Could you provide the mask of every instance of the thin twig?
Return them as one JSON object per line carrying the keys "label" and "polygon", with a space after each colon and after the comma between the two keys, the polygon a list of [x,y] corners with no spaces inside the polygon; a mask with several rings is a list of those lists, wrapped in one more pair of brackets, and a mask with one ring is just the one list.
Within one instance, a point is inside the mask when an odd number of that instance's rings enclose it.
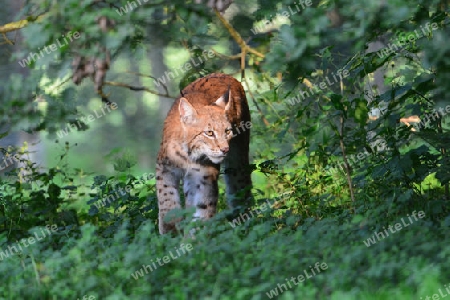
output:
{"label": "thin twig", "polygon": [[245,49],[242,49],[241,58],[241,66],[240,64],[241,70],[241,80],[245,79],[245,66],[246,62],[245,57],[246,56]]}
{"label": "thin twig", "polygon": [[52,92],[59,89],[61,87],[66,83],[72,79],[72,77],[68,77],[64,80],[58,85],[51,90],[51,92]]}
{"label": "thin twig", "polygon": [[[143,73],[127,71],[126,73],[133,74],[144,77],[147,77],[152,79],[156,82],[158,82],[158,79],[150,75],[144,74]],[[167,96],[163,95],[160,96],[162,96],[170,98],[174,98],[170,96],[169,95],[168,89],[167,87],[164,83],[160,82],[160,85],[162,85],[165,91]]]}
{"label": "thin twig", "polygon": [[2,33],[2,35],[5,40],[5,42],[0,44],[0,45],[5,44],[6,44],[15,45],[13,44],[15,43],[8,39],[8,38],[5,33]]}
{"label": "thin twig", "polygon": [[[350,194],[353,203],[355,201],[353,187],[351,176],[351,168],[347,158],[345,145],[344,144],[344,127],[345,129],[344,122],[344,110],[340,118],[340,126],[341,124],[340,133],[340,145],[343,156],[346,174],[346,178],[348,183]],[[342,77],[340,83],[341,95],[343,95],[343,88],[344,90],[343,82]],[[342,108],[346,110],[346,107]]]}
{"label": "thin twig", "polygon": [[351,171],[349,163],[347,157],[344,143],[343,139],[344,133],[344,119],[343,114],[340,118],[341,128],[340,141],[340,145],[343,156],[346,174],[346,176],[349,188],[351,198],[353,202],[355,201],[354,196],[351,177]]}
{"label": "thin twig", "polygon": [[[450,200],[449,182],[446,182],[444,185],[444,190],[445,198],[446,200]],[[442,121],[442,117],[439,116],[438,119],[437,125],[438,129],[438,133],[441,135],[443,134]],[[443,158],[445,158],[446,154],[446,149],[443,147],[441,147],[440,150]]]}
{"label": "thin twig", "polygon": [[242,53],[240,53],[235,55],[229,56],[218,52],[212,48],[211,49],[215,54],[216,55],[229,60],[241,59],[242,55]]}
{"label": "thin twig", "polygon": [[258,111],[260,113],[261,117],[261,119],[266,126],[269,126],[270,124],[266,118],[265,118],[263,113],[262,111],[256,102],[255,98],[253,94],[250,89],[249,83],[247,81],[245,77],[243,78],[245,85],[246,83],[247,88],[247,92],[249,93],[251,97],[250,98]]}
{"label": "thin twig", "polygon": [[175,99],[177,97],[174,97],[168,94],[169,93],[163,94],[162,94],[156,91],[149,89],[145,87],[134,86],[123,83],[117,82],[106,81],[102,84],[106,85],[113,86],[125,87],[131,90],[136,91],[144,91],[158,96]]}

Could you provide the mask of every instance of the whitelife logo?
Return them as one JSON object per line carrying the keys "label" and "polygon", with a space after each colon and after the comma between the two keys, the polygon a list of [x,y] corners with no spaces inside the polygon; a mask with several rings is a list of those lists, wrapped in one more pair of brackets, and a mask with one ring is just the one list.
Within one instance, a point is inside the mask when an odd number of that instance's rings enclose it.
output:
{"label": "whitelife logo", "polygon": [[[371,238],[366,239],[368,240],[363,241],[366,246],[369,247],[377,243],[377,238],[379,242],[380,241],[385,238],[389,237],[389,232],[394,233],[399,231],[404,228],[402,228],[402,224],[405,228],[406,227],[410,226],[413,222],[410,215],[409,214],[407,215],[409,222],[410,223],[407,223],[405,221],[403,217],[401,220],[402,223],[397,223],[393,226],[389,225],[387,230],[385,227],[383,227],[384,231],[382,232],[374,232],[374,233]],[[418,221],[417,215],[420,219],[424,217],[425,217],[425,213],[423,211],[419,211],[418,214],[414,211],[413,210],[412,216],[416,222],[417,221]],[[395,226],[395,230],[393,229]]]}
{"label": "whitelife logo", "polygon": [[[271,14],[268,18],[258,23],[260,24],[255,26],[251,30],[252,33],[255,34],[266,32],[280,26],[284,24],[283,21],[298,13],[303,9],[305,9],[312,5],[312,0],[301,0],[296,3],[292,4],[287,7],[290,10],[285,10],[280,13],[277,13],[273,19]],[[295,6],[295,9],[294,9],[290,6]],[[271,19],[270,21],[267,19]]]}
{"label": "whitelife logo", "polygon": [[420,32],[416,29],[414,30],[414,34],[412,33],[407,36],[403,32],[403,36],[401,36],[393,43],[389,43],[388,47],[386,47],[378,51],[377,50],[377,55],[381,58],[382,58],[401,49],[404,46],[417,40],[426,35],[439,28],[437,23],[431,23],[427,22],[424,29],[422,25],[420,26],[421,32]]}
{"label": "whitelife logo", "polygon": [[[293,277],[293,276],[289,279],[285,278],[286,282],[290,289],[292,288],[291,283],[291,282],[296,286],[307,279],[309,279],[317,275],[323,271],[327,269],[328,269],[328,265],[324,262],[320,264],[316,261],[314,268],[310,266],[310,273],[309,275],[307,270],[302,271],[304,275],[301,274],[296,277],[298,278]],[[279,283],[275,289],[270,290],[270,292],[266,292],[266,295],[271,299],[279,295],[278,290],[279,289],[281,295],[284,291],[288,291],[288,287],[284,284]],[[297,279],[298,281],[299,282],[294,281]],[[317,272],[317,274],[314,270],[315,269]]]}
{"label": "whitelife logo", "polygon": [[[450,296],[450,284],[448,285],[444,285],[445,289],[444,293],[443,293],[441,288],[439,288],[439,294],[433,294],[431,297],[427,295],[425,298],[421,297],[419,298],[422,300],[422,299],[427,300],[439,300],[448,296],[449,294]],[[445,294],[445,291],[447,291],[447,294]]]}
{"label": "whitelife logo", "polygon": [[[121,16],[122,16],[130,11],[130,12],[137,8],[138,8],[139,5],[142,5],[141,1],[141,0],[137,0],[137,2],[140,4],[138,5],[135,0],[131,2],[129,1],[128,0],[127,5],[123,6],[118,9],[116,9],[116,12]],[[142,2],[146,3],[147,2],[150,0],[142,0]],[[134,4],[134,8],[133,6]]]}
{"label": "whitelife logo", "polygon": [[[63,43],[62,45],[59,39],[56,40],[57,44],[46,45],[43,49],[39,48],[37,48],[41,51],[37,53],[31,52],[30,53],[27,58],[23,59],[23,60],[18,62],[21,66],[22,67],[28,66],[33,62],[41,58],[46,54],[44,53],[50,54],[55,51],[59,48],[61,48],[66,45],[67,45],[75,39],[78,39],[80,36],[79,32],[75,31],[74,33],[70,32],[66,33],[66,35],[62,35],[63,39]],[[66,38],[66,36],[70,40],[68,41]],[[42,52],[45,51],[45,53]]]}
{"label": "whitelife logo", "polygon": [[[178,258],[183,254],[185,254],[193,250],[193,248],[192,244],[188,243],[185,245],[183,242],[177,250],[175,246],[177,256],[176,254],[175,257],[171,252],[173,251],[169,251],[170,257],[167,255],[162,257],[162,259],[160,258],[156,258],[156,260],[160,267],[165,265],[163,264],[167,264],[171,261],[171,257],[174,260]],[[152,259],[151,261],[151,265],[142,265],[143,268],[140,269],[132,274],[131,275],[135,280],[139,279],[139,278],[144,276],[144,270],[146,274],[150,273],[148,271],[149,269],[151,273],[152,272],[158,268],[158,267]],[[179,250],[181,250],[182,254],[180,254]]]}
{"label": "whitelife logo", "polygon": [[325,76],[325,81],[320,82],[318,85],[313,84],[309,89],[310,94],[306,91],[301,91],[301,89],[297,95],[297,96],[291,98],[287,100],[289,104],[293,106],[294,105],[298,103],[303,99],[303,101],[306,97],[310,97],[312,96],[316,93],[320,92],[320,90],[324,90],[329,88],[331,86],[342,81],[342,80],[350,75],[349,71],[346,69],[339,69],[336,73],[332,73],[332,79],[334,80],[330,80],[329,76]]}
{"label": "whitelife logo", "polygon": [[[164,75],[156,80],[154,80],[154,82],[158,87],[162,84],[164,85],[169,81],[176,78],[178,76],[187,72],[192,69],[192,64],[195,66],[200,66],[201,63],[205,62],[209,59],[215,57],[215,53],[211,50],[205,51],[207,50],[204,50],[202,56],[191,57],[190,61],[193,63],[188,62],[181,66],[175,69],[174,73],[173,73],[169,71],[165,71]],[[195,64],[197,60],[198,64]],[[203,56],[204,61],[202,59]]]}
{"label": "whitelife logo", "polygon": [[[276,202],[282,199],[285,199],[286,196],[289,196],[294,192],[290,191],[284,193],[280,196],[275,198],[271,204],[269,200],[270,199],[266,199],[266,203],[261,204],[258,208],[255,208],[250,211],[251,217],[246,213],[240,213],[239,217],[236,218],[231,221],[228,222],[232,228],[234,228],[246,222],[246,220],[249,220],[254,217],[269,209],[273,208]],[[255,212],[255,215],[252,213]]]}
{"label": "whitelife logo", "polygon": [[[28,247],[33,244],[37,241],[43,240],[46,237],[57,231],[57,226],[58,225],[54,224],[52,226],[48,225],[44,228],[40,228],[40,235],[39,232],[34,232],[34,237],[30,237],[21,239],[20,241],[16,241],[16,243],[8,246],[8,249],[4,250],[5,251],[0,251],[0,259],[2,262],[4,258],[7,258],[15,254],[18,254],[23,252],[22,245],[24,248]],[[19,247],[20,251],[18,249]]]}
{"label": "whitelife logo", "polygon": [[[363,160],[369,157],[375,153],[388,150],[388,146],[386,141],[384,139],[380,139],[380,140],[373,144],[370,148],[372,152],[370,153],[368,152],[366,148],[364,148],[364,151],[359,153],[350,155],[348,156],[349,166],[352,167],[358,164]],[[341,171],[345,173],[345,162],[341,161],[333,165],[334,166],[327,170],[327,173],[331,175],[340,171]]]}
{"label": "whitelife logo", "polygon": [[[126,185],[123,189],[120,187],[110,193],[94,203],[98,210],[108,204],[110,204],[118,199],[122,196],[126,196],[124,195],[129,194],[133,187],[131,186],[133,185]],[[152,173],[149,174],[145,173],[145,174],[141,176],[138,180],[142,183],[145,183],[147,179],[148,180],[155,178],[155,175]],[[120,197],[118,192],[120,192],[121,196]]]}
{"label": "whitelife logo", "polygon": [[[86,117],[84,116],[80,117],[81,121],[86,124],[90,123],[104,116],[112,110],[116,110],[118,108],[117,103],[114,102],[110,105],[106,104],[101,108],[101,113],[97,114],[97,110],[94,110],[95,116],[91,114]],[[82,125],[80,124],[80,120],[71,123],[67,123],[65,129],[59,130],[57,133],[58,137],[61,139],[66,136],[71,132],[73,132],[76,128],[81,129]]]}
{"label": "whitelife logo", "polygon": [[[0,171],[1,171],[7,168],[15,163],[20,163],[20,157],[18,153],[14,154],[6,153],[5,155],[4,153],[3,163],[0,163]],[[8,162],[9,160],[9,164]]]}
{"label": "whitelife logo", "polygon": [[446,116],[449,112],[450,114],[450,105],[447,105],[445,108],[445,112],[443,107],[438,108],[438,110],[434,109],[432,113],[429,113],[425,115],[421,118],[421,122],[419,124],[415,123],[414,126],[414,128],[418,129],[427,128],[429,124],[431,118],[435,121]]}

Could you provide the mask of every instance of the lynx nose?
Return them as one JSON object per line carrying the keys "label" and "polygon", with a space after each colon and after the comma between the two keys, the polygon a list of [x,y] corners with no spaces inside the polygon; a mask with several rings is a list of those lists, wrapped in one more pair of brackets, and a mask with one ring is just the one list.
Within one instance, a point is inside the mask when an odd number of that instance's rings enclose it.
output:
{"label": "lynx nose", "polygon": [[229,151],[229,147],[227,146],[225,147],[224,147],[220,149],[222,153],[223,152],[225,154],[227,154]]}

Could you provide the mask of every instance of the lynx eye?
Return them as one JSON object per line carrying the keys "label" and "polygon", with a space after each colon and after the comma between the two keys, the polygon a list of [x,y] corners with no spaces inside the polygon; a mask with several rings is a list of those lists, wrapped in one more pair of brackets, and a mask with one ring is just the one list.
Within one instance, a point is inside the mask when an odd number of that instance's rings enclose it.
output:
{"label": "lynx eye", "polygon": [[206,131],[204,132],[205,134],[206,135],[211,137],[214,136],[214,132],[212,131]]}
{"label": "lynx eye", "polygon": [[232,130],[228,128],[225,130],[225,132],[227,135],[233,132],[232,131]]}

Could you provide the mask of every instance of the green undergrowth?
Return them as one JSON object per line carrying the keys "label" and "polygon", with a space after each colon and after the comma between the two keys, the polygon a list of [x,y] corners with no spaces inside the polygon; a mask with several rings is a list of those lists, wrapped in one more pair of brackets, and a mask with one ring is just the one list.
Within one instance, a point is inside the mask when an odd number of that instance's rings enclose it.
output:
{"label": "green undergrowth", "polygon": [[[385,299],[393,297],[397,299],[412,299],[434,294],[447,283],[446,278],[450,278],[449,270],[444,267],[450,254],[448,222],[440,221],[429,211],[423,208],[426,217],[409,220],[406,215],[381,215],[379,207],[371,207],[359,202],[354,204],[358,213],[352,214],[346,209],[341,213],[331,213],[320,219],[285,213],[277,217],[275,207],[249,219],[234,228],[222,213],[197,230],[194,239],[187,234],[173,237],[158,235],[154,219],[132,221],[129,216],[113,216],[94,225],[91,221],[79,226],[59,226],[56,232],[23,249],[21,254],[14,254],[0,261],[1,299],[80,299],[84,295],[92,295],[99,299],[266,299],[271,290],[306,272],[311,277],[296,285],[292,284],[282,293],[278,289],[278,299]],[[376,232],[403,221],[407,226],[367,247],[364,242]],[[6,251],[15,241],[7,242],[7,234],[0,234],[1,250]],[[328,267],[313,276],[311,270],[317,264],[325,263]],[[153,262],[157,268],[145,271],[141,268]],[[191,251],[180,251],[181,244],[190,245]],[[164,264],[163,257],[168,256],[171,260]]]}

